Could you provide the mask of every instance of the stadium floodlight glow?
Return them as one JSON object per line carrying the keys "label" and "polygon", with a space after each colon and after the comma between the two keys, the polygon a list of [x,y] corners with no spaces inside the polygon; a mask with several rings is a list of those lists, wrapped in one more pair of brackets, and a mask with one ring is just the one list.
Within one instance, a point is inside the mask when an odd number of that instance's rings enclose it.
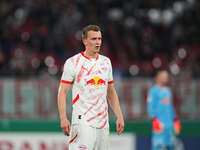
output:
{"label": "stadium floodlight glow", "polygon": [[157,9],[150,9],[148,12],[148,16],[152,23],[160,23],[161,21],[161,12]]}
{"label": "stadium floodlight glow", "polygon": [[14,14],[14,18],[12,19],[11,20],[12,23],[18,26],[20,26],[24,23],[25,19],[25,18],[27,15],[27,14],[26,10],[22,8],[18,8],[18,10],[17,8]]}
{"label": "stadium floodlight glow", "polygon": [[155,57],[152,61],[153,66],[156,68],[157,68],[161,67],[162,63],[161,59],[159,57]]}
{"label": "stadium floodlight glow", "polygon": [[175,63],[174,62],[171,66],[170,64],[170,70],[173,75],[175,75],[179,74],[180,70],[179,66]]}
{"label": "stadium floodlight glow", "polygon": [[178,15],[182,13],[185,7],[185,3],[178,1],[176,2],[174,2],[173,6],[173,10],[177,15],[178,13]]}
{"label": "stadium floodlight glow", "polygon": [[121,9],[117,8],[112,8],[114,9],[110,9],[108,12],[108,17],[112,20],[116,20],[117,21],[122,19],[124,15]]}
{"label": "stadium floodlight glow", "polygon": [[24,9],[20,8],[18,8],[15,12],[15,18],[20,20],[23,19],[24,15],[25,17],[25,13]]}
{"label": "stadium floodlight glow", "polygon": [[196,0],[187,0],[188,3],[192,5],[194,4]]}
{"label": "stadium floodlight glow", "polygon": [[130,28],[134,27],[136,23],[136,22],[135,18],[131,17],[127,17],[125,20],[125,25]]}
{"label": "stadium floodlight glow", "polygon": [[163,11],[162,14],[162,22],[167,25],[171,24],[174,18],[174,13],[171,11],[173,10],[167,9]]}
{"label": "stadium floodlight glow", "polygon": [[183,48],[179,48],[178,51],[178,56],[182,59],[184,59],[187,55],[187,53],[185,49]]}
{"label": "stadium floodlight glow", "polygon": [[51,56],[47,56],[45,59],[45,64],[49,67],[53,67],[55,62],[54,58]]}
{"label": "stadium floodlight glow", "polygon": [[54,67],[49,67],[48,70],[49,74],[54,75],[56,75],[58,73],[58,69],[56,65],[52,66]]}
{"label": "stadium floodlight glow", "polygon": [[131,65],[129,68],[129,73],[133,76],[137,75],[139,72],[139,67],[136,65]]}

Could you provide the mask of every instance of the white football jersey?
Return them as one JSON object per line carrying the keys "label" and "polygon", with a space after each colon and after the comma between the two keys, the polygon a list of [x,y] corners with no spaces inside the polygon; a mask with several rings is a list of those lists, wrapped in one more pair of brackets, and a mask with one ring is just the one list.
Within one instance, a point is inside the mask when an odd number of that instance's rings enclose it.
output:
{"label": "white football jersey", "polygon": [[81,115],[81,119],[84,119],[86,123],[90,126],[100,128],[104,128],[109,126],[108,119],[108,113],[107,94],[107,90],[108,84],[114,83],[113,82],[112,68],[111,64],[110,59],[106,57],[99,54],[96,59],[89,58],[84,55],[84,51],[78,54],[71,57],[65,62],[64,69],[61,79],[61,83],[73,84],[72,91],[72,99],[73,97],[72,103],[73,107],[72,118],[72,124],[78,123],[78,116]]}

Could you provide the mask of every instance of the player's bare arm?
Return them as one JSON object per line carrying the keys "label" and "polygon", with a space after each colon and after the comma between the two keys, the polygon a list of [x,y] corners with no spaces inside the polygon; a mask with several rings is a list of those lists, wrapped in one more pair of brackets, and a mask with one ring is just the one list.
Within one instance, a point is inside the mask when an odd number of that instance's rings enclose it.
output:
{"label": "player's bare arm", "polygon": [[119,135],[123,132],[124,128],[124,121],[123,116],[121,111],[118,97],[113,83],[108,85],[107,94],[107,98],[109,103],[111,107],[111,108],[117,117],[116,126],[117,130],[117,134]]}
{"label": "player's bare arm", "polygon": [[57,101],[58,105],[58,109],[61,122],[61,127],[63,131],[64,134],[68,136],[69,136],[70,130],[70,123],[67,118],[66,111],[66,94],[67,94],[69,90],[71,85],[70,84],[60,83],[59,89],[58,92],[58,96]]}

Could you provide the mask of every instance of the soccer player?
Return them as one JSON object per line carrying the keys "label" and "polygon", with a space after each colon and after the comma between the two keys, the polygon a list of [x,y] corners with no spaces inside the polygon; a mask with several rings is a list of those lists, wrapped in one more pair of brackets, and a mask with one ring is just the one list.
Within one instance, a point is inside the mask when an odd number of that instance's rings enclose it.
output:
{"label": "soccer player", "polygon": [[[119,136],[124,128],[124,122],[122,112],[121,113],[118,97],[115,90],[110,59],[104,56],[99,54],[100,49],[102,42],[102,38],[101,31],[99,27],[95,25],[88,25],[83,29],[82,36],[82,41],[85,47],[85,51],[77,54],[66,60],[58,92],[58,107],[61,123],[61,127],[65,135],[70,136],[69,147],[70,150],[109,150],[109,129],[108,110],[108,106],[107,101],[108,101],[112,109],[117,117],[116,126],[117,132]],[[66,112],[66,95],[70,88],[72,84],[72,95],[73,99],[72,104],[73,108],[71,126],[67,117]]]}
{"label": "soccer player", "polygon": [[155,78],[155,84],[150,90],[148,94],[147,104],[148,106],[148,113],[152,121],[153,136],[152,137],[152,150],[164,150],[162,149],[169,150],[173,150],[174,146],[175,134],[179,134],[181,129],[181,125],[179,120],[177,118],[176,120],[175,112],[173,107],[172,96],[170,88],[167,87],[168,79],[168,74],[167,70],[163,69],[161,69],[157,71]]}

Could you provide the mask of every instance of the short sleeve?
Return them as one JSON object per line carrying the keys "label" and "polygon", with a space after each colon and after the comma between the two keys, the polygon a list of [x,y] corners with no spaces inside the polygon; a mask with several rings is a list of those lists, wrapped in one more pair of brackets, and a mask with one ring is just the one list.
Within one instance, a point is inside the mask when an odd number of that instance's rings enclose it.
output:
{"label": "short sleeve", "polygon": [[157,106],[156,99],[156,92],[155,91],[151,89],[148,94],[147,101],[148,115],[149,113],[150,118],[152,118],[156,117],[156,110]]}
{"label": "short sleeve", "polygon": [[108,79],[108,84],[114,83],[113,77],[112,66],[110,59],[109,60],[109,66]]}
{"label": "short sleeve", "polygon": [[71,84],[73,83],[75,73],[74,70],[73,64],[71,60],[69,59],[65,62],[62,75],[61,80],[62,83],[66,83]]}

